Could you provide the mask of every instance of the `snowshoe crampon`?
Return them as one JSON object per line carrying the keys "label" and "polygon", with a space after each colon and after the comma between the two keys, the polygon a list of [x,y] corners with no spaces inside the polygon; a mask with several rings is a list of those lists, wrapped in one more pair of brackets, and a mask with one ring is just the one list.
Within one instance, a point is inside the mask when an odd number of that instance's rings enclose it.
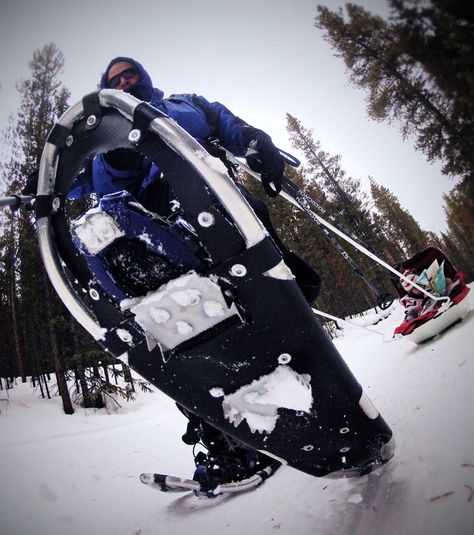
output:
{"label": "snowshoe crampon", "polygon": [[139,480],[144,484],[150,487],[163,492],[187,492],[191,491],[198,497],[203,496],[209,498],[213,498],[223,494],[232,494],[243,493],[254,489],[262,484],[267,479],[272,476],[281,465],[279,462],[275,462],[270,465],[245,478],[234,481],[224,482],[210,485],[207,481],[203,482],[202,477],[197,477],[195,472],[195,479],[187,479],[179,477],[156,473],[142,473]]}
{"label": "snowshoe crampon", "polygon": [[[249,446],[314,476],[362,474],[392,458],[394,447],[391,431],[358,383],[317,321],[277,247],[221,164],[175,123],[151,106],[121,91],[105,90],[88,96],[67,111],[51,131],[42,156],[36,201],[37,228],[44,264],[55,289],[73,316],[108,351],[117,357],[127,353],[130,366],[174,400],[215,427]],[[98,206],[79,217],[76,203],[66,199],[72,183],[92,156],[125,147],[148,157],[159,168],[180,212],[169,220],[158,217],[124,193],[102,198]],[[182,251],[175,256],[168,249]]]}

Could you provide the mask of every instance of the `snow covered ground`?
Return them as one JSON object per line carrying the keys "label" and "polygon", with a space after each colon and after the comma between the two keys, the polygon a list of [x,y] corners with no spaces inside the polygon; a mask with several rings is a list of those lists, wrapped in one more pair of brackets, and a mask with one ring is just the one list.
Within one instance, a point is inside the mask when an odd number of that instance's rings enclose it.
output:
{"label": "snow covered ground", "polygon": [[[381,471],[353,480],[318,479],[287,467],[281,468],[274,477],[257,490],[238,496],[199,499],[189,494],[164,494],[143,486],[137,478],[143,471],[161,471],[191,477],[193,465],[190,448],[180,441],[186,423],[172,401],[159,392],[139,394],[137,400],[113,413],[78,408],[73,416],[64,415],[58,398],[43,401],[30,385],[17,384],[12,390],[0,392],[0,535],[67,535],[230,534],[348,534],[352,535],[387,534],[472,535],[474,531],[474,353],[472,345],[474,314],[430,342],[418,347],[407,340],[389,341],[394,327],[401,321],[402,311],[398,307],[388,317],[371,328],[379,330],[384,336],[348,325],[336,343],[342,355],[394,432],[397,444],[395,456]],[[367,317],[360,320],[367,327]],[[471,311],[474,299],[471,291]]]}

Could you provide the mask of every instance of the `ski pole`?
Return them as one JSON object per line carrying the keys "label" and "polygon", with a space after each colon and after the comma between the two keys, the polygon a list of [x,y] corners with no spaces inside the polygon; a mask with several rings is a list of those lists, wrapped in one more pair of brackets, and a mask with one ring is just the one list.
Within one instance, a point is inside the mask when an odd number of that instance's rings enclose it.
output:
{"label": "ski pole", "polygon": [[[349,236],[338,228],[339,225],[330,223],[317,214],[311,209],[310,204],[319,206],[319,204],[302,191],[288,178],[284,176],[284,187],[296,194],[292,195],[289,191],[281,190],[280,195],[287,200],[303,211],[314,221],[321,224],[357,249],[365,255],[401,279],[407,282],[426,296],[436,301],[445,301],[441,306],[440,311],[444,311],[449,306],[451,301],[448,296],[436,296],[411,280],[367,249],[363,244]],[[256,179],[260,181],[261,179],[260,175],[238,159],[227,149],[223,148],[229,160],[232,163],[239,166]],[[388,308],[391,303],[384,307]]]}
{"label": "ski pole", "polygon": [[0,208],[10,207],[12,210],[16,210],[22,206],[22,205],[26,205],[32,202],[35,196],[26,195],[28,196],[12,195],[11,196],[5,197],[0,198]]}
{"label": "ski pole", "polygon": [[[353,246],[365,255],[383,267],[411,285],[420,291],[426,296],[435,301],[445,301],[444,306],[448,306],[451,300],[446,296],[436,296],[429,292],[424,288],[410,280],[404,275],[370,251],[358,240],[356,240],[346,234],[337,226],[326,221],[320,216],[311,210],[309,206],[311,198],[307,194],[303,192],[286,177],[285,186],[288,181],[299,192],[295,197],[297,204],[308,216],[316,222],[322,224],[325,228],[330,230]],[[364,277],[359,275],[365,282],[370,284]],[[386,308],[393,302],[394,298],[390,303]]]}
{"label": "ski pole", "polygon": [[[377,303],[382,310],[389,308],[395,299],[394,295],[381,291],[367,279],[362,270],[359,266],[335,238],[330,233],[328,228],[323,222],[322,218],[317,217],[314,213],[307,205],[312,199],[299,189],[285,176],[284,187],[287,182],[293,187],[297,189],[298,193],[296,197],[298,207],[304,211],[318,226],[325,237],[335,248],[347,262],[355,273],[373,293],[377,299]],[[333,222],[333,225],[337,228],[339,232],[343,233],[339,225]],[[354,240],[357,244],[362,245],[358,240]],[[303,198],[300,199],[300,193]]]}
{"label": "ski pole", "polygon": [[[326,239],[330,242],[349,264],[356,274],[366,285],[376,297],[378,305],[382,310],[388,309],[396,298],[392,295],[378,290],[364,275],[361,269],[336,239],[332,236],[327,228],[308,206],[313,203],[325,216],[331,216],[322,206],[304,193],[288,178],[284,175],[283,180],[283,189],[280,193],[284,198],[308,214],[318,226],[323,233]],[[226,153],[227,158],[234,164],[241,166],[247,172],[259,180],[261,180],[260,175],[241,162],[230,152],[223,148]],[[333,222],[340,232],[349,231],[336,223]],[[286,162],[290,163],[286,156],[287,152],[283,154]],[[353,240],[361,244],[358,240]],[[292,159],[296,162],[298,160]]]}

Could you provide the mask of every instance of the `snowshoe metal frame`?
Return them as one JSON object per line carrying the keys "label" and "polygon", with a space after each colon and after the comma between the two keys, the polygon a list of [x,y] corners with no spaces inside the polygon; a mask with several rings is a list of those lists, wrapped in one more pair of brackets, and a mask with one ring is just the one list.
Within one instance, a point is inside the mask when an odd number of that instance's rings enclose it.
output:
{"label": "snowshoe metal frame", "polygon": [[[117,357],[127,353],[130,366],[181,405],[223,432],[246,444],[312,475],[360,475],[389,460],[395,451],[392,432],[365,394],[319,323],[282,259],[281,253],[229,176],[223,163],[209,155],[196,141],[173,121],[151,106],[121,91],[104,90],[87,96],[67,111],[51,131],[42,155],[35,206],[40,249],[47,272],[57,292],[71,313],[104,348]],[[238,314],[186,342],[168,350],[147,345],[147,334],[137,323],[134,316],[123,310],[104,291],[91,274],[83,257],[73,243],[66,211],[66,196],[73,180],[91,157],[118,148],[130,148],[146,156],[158,165],[181,205],[186,221],[194,228],[210,259],[208,269],[198,275],[216,282],[229,302],[239,310]],[[273,428],[253,429],[246,414],[237,418],[225,408],[233,395],[265,381],[283,368],[294,381],[294,387],[311,399],[310,407],[292,408],[285,399],[263,407],[253,403],[248,409],[275,420]]]}

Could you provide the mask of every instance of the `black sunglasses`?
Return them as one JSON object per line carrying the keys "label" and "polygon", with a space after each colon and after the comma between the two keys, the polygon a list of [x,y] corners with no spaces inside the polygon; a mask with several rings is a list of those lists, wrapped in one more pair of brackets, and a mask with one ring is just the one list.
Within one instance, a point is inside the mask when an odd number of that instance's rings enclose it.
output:
{"label": "black sunglasses", "polygon": [[110,88],[114,88],[118,86],[120,83],[121,76],[128,80],[138,74],[138,70],[134,67],[131,67],[127,69],[116,75],[109,80],[108,81],[108,85]]}

